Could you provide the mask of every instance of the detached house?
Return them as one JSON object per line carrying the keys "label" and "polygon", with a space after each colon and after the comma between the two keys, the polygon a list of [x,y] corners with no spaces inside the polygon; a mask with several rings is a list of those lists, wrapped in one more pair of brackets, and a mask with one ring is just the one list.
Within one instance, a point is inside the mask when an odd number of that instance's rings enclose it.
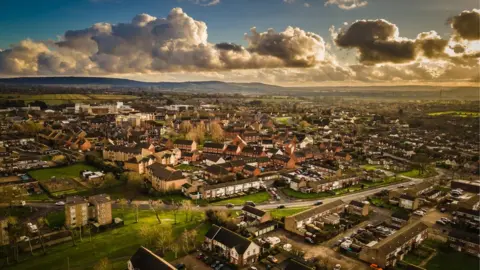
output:
{"label": "detached house", "polygon": [[213,225],[209,231],[205,234],[205,246],[211,250],[222,254],[228,259],[230,263],[240,266],[250,265],[256,262],[260,254],[260,247],[256,244],[248,239],[225,228]]}
{"label": "detached house", "polygon": [[263,223],[264,223],[271,220],[272,218],[269,212],[266,212],[260,209],[247,205],[246,205],[242,208],[242,212],[244,217],[244,221],[248,222]]}

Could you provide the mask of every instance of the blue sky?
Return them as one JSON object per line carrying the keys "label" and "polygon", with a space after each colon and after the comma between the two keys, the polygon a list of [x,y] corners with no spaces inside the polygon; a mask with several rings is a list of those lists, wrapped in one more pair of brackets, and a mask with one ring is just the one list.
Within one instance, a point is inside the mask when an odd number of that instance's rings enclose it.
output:
{"label": "blue sky", "polygon": [[[214,43],[224,41],[246,44],[242,35],[255,25],[261,32],[271,27],[281,32],[288,25],[296,26],[319,34],[325,39],[329,39],[328,29],[331,25],[340,26],[346,21],[350,22],[359,19],[371,19],[384,18],[396,24],[400,29],[400,35],[411,38],[423,31],[435,30],[443,36],[451,32],[445,22],[447,18],[467,9],[480,8],[477,0],[369,0],[367,6],[351,10],[343,10],[333,5],[325,7],[322,0],[297,0],[291,4],[286,3],[282,0],[222,0],[218,5],[205,7],[193,3],[187,0],[93,0],[50,0],[42,1],[40,6],[38,0],[1,0],[2,16],[0,16],[0,48],[5,48],[26,38],[37,40],[55,39],[67,30],[86,28],[97,22],[107,22],[111,23],[128,22],[137,14],[146,13],[158,17],[165,17],[172,8],[181,7],[193,18],[206,22],[208,26],[209,41]],[[303,3],[310,3],[310,8],[305,7]]]}

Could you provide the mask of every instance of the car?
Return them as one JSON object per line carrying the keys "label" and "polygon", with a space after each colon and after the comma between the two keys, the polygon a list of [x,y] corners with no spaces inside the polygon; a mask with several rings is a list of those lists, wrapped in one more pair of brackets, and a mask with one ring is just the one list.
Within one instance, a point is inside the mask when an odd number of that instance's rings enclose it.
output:
{"label": "car", "polygon": [[436,223],[442,225],[446,225],[446,224],[443,220],[439,219],[441,220],[437,220]]}
{"label": "car", "polygon": [[185,264],[181,263],[180,263],[176,265],[175,264],[175,268],[179,270],[183,269],[187,269],[186,268]]}
{"label": "car", "polygon": [[316,206],[321,205],[324,203],[322,201],[318,201],[313,204]]}
{"label": "car", "polygon": [[247,268],[250,270],[259,270],[254,266],[249,267],[251,268]]}
{"label": "car", "polygon": [[423,212],[418,210],[413,212],[415,215],[421,216],[424,216],[426,214]]}
{"label": "car", "polygon": [[219,270],[223,268],[224,266],[225,265],[221,263],[222,264],[220,264],[214,268],[216,269],[214,270]]}
{"label": "car", "polygon": [[442,217],[439,219],[446,223],[450,223],[451,221],[451,220],[445,217]]}
{"label": "car", "polygon": [[271,255],[270,255],[266,258],[273,263],[278,263],[278,259]]}
{"label": "car", "polygon": [[446,208],[442,207],[440,210],[440,212],[444,213],[445,211],[446,213]]}
{"label": "car", "polygon": [[234,206],[234,204],[230,203],[229,203],[225,206],[228,208],[233,208]]}
{"label": "car", "polygon": [[203,253],[199,253],[196,257],[196,258],[201,260],[202,258],[203,260],[204,254]]}
{"label": "car", "polygon": [[61,201],[59,201],[55,203],[55,205],[60,206],[64,206],[65,204],[65,202]]}
{"label": "car", "polygon": [[305,237],[305,241],[311,244],[314,244],[314,241],[309,237]]}
{"label": "car", "polygon": [[246,205],[254,207],[257,205],[252,201],[247,201],[247,203],[246,201],[244,205]]}
{"label": "car", "polygon": [[284,209],[285,207],[285,205],[280,205],[276,208],[279,209]]}

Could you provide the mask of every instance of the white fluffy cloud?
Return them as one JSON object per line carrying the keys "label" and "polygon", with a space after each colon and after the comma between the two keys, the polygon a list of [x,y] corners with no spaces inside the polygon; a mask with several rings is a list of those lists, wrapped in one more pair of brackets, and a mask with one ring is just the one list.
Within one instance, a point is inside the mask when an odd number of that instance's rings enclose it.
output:
{"label": "white fluffy cloud", "polygon": [[364,7],[368,5],[368,2],[364,0],[326,0],[325,5],[326,6],[330,5],[334,5],[338,6],[338,8],[345,10],[349,10],[357,8]]}

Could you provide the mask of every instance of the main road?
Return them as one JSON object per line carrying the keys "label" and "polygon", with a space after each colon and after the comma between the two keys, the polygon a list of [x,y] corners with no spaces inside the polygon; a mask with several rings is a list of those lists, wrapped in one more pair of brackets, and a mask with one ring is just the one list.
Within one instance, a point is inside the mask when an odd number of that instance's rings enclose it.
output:
{"label": "main road", "polygon": [[[334,197],[327,197],[320,200],[325,204],[340,199],[346,202],[353,200],[362,200],[369,196],[374,194],[382,190],[389,190],[396,189],[400,187],[405,185],[422,181],[422,179],[407,179],[407,181],[405,182],[375,188]],[[282,205],[286,208],[292,208],[313,206],[317,200],[297,200],[290,202],[274,202],[258,204],[256,207],[260,209],[268,210],[277,208]],[[55,202],[43,202],[39,203],[31,202],[27,202],[28,206],[36,207],[57,208],[61,208],[62,206],[55,205]],[[139,209],[150,209],[150,201],[135,201],[135,203],[139,204]],[[200,209],[214,209],[216,210],[221,209],[226,209],[226,206],[218,206],[208,205],[206,206],[196,206]],[[235,206],[228,209],[235,210],[240,210],[243,206]],[[118,203],[114,202],[112,205],[113,208],[122,208]],[[168,205],[163,204],[163,209],[170,209],[173,207]]]}

